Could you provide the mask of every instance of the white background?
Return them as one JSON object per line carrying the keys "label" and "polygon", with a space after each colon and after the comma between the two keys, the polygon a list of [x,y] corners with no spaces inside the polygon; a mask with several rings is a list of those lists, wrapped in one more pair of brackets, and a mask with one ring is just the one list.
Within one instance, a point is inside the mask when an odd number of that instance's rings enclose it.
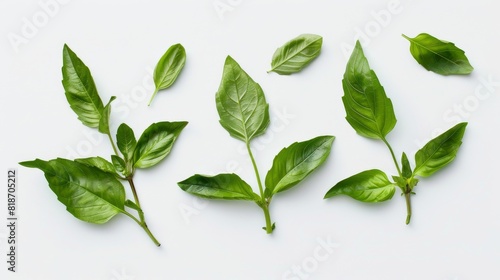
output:
{"label": "white background", "polygon": [[[18,272],[10,273],[2,260],[0,279],[324,279],[455,280],[500,279],[500,212],[498,176],[499,93],[500,89],[498,14],[493,1],[370,0],[338,1],[191,0],[168,1],[62,1],[47,11],[40,5],[51,1],[0,1],[0,54],[1,134],[0,159],[2,174],[9,168],[18,168]],[[90,68],[104,103],[115,94],[111,119],[113,132],[124,121],[139,135],[150,123],[166,120],[189,120],[169,157],[154,169],[137,171],[136,184],[150,228],[163,245],[156,248],[141,228],[126,216],[117,216],[108,224],[98,226],[81,222],[69,214],[49,189],[42,172],[17,165],[24,160],[97,155],[108,157],[112,150],[105,137],[82,125],[67,104],[61,83],[62,47],[66,42]],[[266,135],[254,140],[254,152],[263,178],[278,151],[292,143],[328,133],[337,137],[328,161],[299,186],[274,198],[270,213],[277,227],[273,235],[265,235],[263,213],[256,205],[246,202],[209,201],[198,199],[180,190],[176,183],[196,173],[236,172],[258,191],[250,162],[239,143],[219,125],[214,100],[226,55],[231,55],[264,89],[273,120]],[[341,81],[350,48],[359,36],[369,61],[393,102],[398,122],[388,138],[399,157],[405,150],[413,162],[413,153],[430,138],[461,121],[470,122],[457,158],[450,166],[428,179],[422,179],[413,198],[414,214],[410,226],[405,226],[405,203],[398,191],[391,201],[376,205],[364,204],[343,196],[323,201],[324,193],[339,180],[366,169],[379,168],[393,176],[396,171],[383,143],[359,137],[344,119]],[[443,77],[422,68],[409,54],[409,43],[400,34],[414,37],[422,31],[455,43],[465,51],[475,69],[470,76]],[[267,72],[274,49],[301,33],[316,33],[325,37],[321,56],[300,74],[283,76]],[[151,107],[146,106],[152,91],[151,69],[170,45],[181,42],[187,50],[187,64],[173,88],[159,93]],[[0,226],[0,259],[6,259],[7,228]],[[6,215],[6,189],[0,197],[1,216]],[[332,248],[324,249],[320,240],[333,243]]]}

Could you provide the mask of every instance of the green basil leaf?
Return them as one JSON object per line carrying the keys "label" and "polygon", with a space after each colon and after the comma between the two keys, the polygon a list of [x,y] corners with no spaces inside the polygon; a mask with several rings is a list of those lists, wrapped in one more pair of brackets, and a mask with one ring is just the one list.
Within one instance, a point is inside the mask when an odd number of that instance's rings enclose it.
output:
{"label": "green basil leaf", "polygon": [[114,165],[105,159],[101,157],[98,156],[96,157],[83,158],[75,159],[75,162],[81,163],[91,167],[95,167],[107,173],[112,173],[110,174],[116,175],[116,171]]}
{"label": "green basil leaf", "polygon": [[347,114],[346,119],[355,130],[359,134],[365,137],[377,139],[385,139],[385,137],[394,127],[396,123],[392,102],[387,96],[374,71],[370,68],[359,41],[357,41],[355,48],[348,62],[344,76],[342,81],[344,93],[342,100]]}
{"label": "green basil leaf", "polygon": [[412,176],[412,172],[410,164],[406,154],[403,152],[401,161],[402,163],[402,174],[405,179],[407,179],[411,177]]}
{"label": "green basil leaf", "polygon": [[114,96],[112,96],[109,101],[107,105],[104,108],[102,112],[102,115],[99,123],[98,130],[100,132],[104,134],[110,134],[109,121],[110,114],[111,110],[111,102],[117,98]]}
{"label": "green basil leaf", "polygon": [[302,34],[286,43],[275,51],[271,64],[272,69],[267,72],[273,71],[282,75],[287,75],[299,72],[313,61],[317,57],[320,55],[323,39],[321,36],[312,34]]}
{"label": "green basil leaf", "polygon": [[125,161],[129,162],[132,160],[134,152],[137,142],[133,131],[127,124],[123,123],[118,127],[116,138],[117,136],[117,144],[118,148],[123,155],[125,159]]}
{"label": "green basil leaf", "polygon": [[38,159],[20,163],[21,165],[33,168],[37,168],[43,171],[51,189],[57,196],[60,202],[64,204],[67,210],[77,218],[87,222],[99,224],[105,223],[117,214],[124,212],[125,194],[124,187],[116,178],[116,177],[97,168],[73,161],[59,158],[49,161],[45,161]]}
{"label": "green basil leaf", "polygon": [[175,82],[178,76],[182,70],[185,64],[186,60],[186,53],[184,47],[180,44],[175,44],[170,47],[160,59],[155,68],[153,76],[154,81],[155,85],[155,91],[149,103],[150,104],[159,90],[167,89]]}
{"label": "green basil leaf", "polygon": [[114,167],[116,170],[117,171],[125,176],[128,176],[130,172],[127,171],[127,166],[124,160],[120,157],[115,155],[111,155],[112,163]]}
{"label": "green basil leaf", "polygon": [[330,152],[335,136],[320,136],[307,141],[295,143],[280,151],[278,155],[274,159],[273,164],[266,176],[265,181],[266,189],[271,190],[272,195],[287,190],[296,185],[304,179],[324,162],[327,158]]}
{"label": "green basil leaf", "polygon": [[199,196],[212,199],[242,200],[259,201],[260,197],[254,193],[251,187],[236,174],[218,174],[220,175],[213,176],[195,175],[183,181],[178,183],[179,187],[186,192]]}
{"label": "green basil leaf", "polygon": [[258,83],[254,82],[252,78],[245,72],[235,60],[228,56],[226,59],[222,79],[219,88],[216,94],[216,103],[221,125],[229,132],[231,136],[246,142],[247,143],[253,138],[264,133],[270,122],[269,109],[262,89]]}
{"label": "green basil leaf", "polygon": [[175,141],[183,129],[188,123],[186,122],[159,122],[151,125],[144,131],[137,142],[133,157],[134,167],[139,168],[146,168],[154,166],[167,156],[170,152]]}
{"label": "green basil leaf", "polygon": [[427,177],[444,167],[455,159],[458,150],[462,143],[462,139],[466,129],[467,123],[463,122],[456,125],[437,137],[428,142],[426,145],[415,154],[416,167],[413,174],[424,177]]}
{"label": "green basil leaf", "polygon": [[415,60],[426,69],[442,75],[461,75],[470,74],[474,69],[469,62],[463,50],[455,46],[454,43],[443,41],[425,33],[421,33],[416,38],[410,38],[403,34],[403,37],[410,41],[410,51]]}
{"label": "green basil leaf", "polygon": [[103,103],[99,96],[93,79],[89,69],[66,44],[64,45],[63,52],[63,65],[62,70],[63,78],[62,83],[65,90],[66,97],[73,111],[77,114],[78,118],[84,125],[95,128],[99,126],[100,121],[104,107]]}
{"label": "green basil leaf", "polygon": [[125,202],[125,206],[135,210],[139,212],[142,212],[142,210],[137,204],[132,201],[127,199]]}
{"label": "green basil leaf", "polygon": [[380,202],[388,200],[392,198],[395,192],[395,185],[389,181],[387,175],[381,171],[375,169],[373,170],[367,170],[352,176],[339,182],[326,193],[325,198],[329,198],[341,194],[347,195],[357,200],[365,202]]}

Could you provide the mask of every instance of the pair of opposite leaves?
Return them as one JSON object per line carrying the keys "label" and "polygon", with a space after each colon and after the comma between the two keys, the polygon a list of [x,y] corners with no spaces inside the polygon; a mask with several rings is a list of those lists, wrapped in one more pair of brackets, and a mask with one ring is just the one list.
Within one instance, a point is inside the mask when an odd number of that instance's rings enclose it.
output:
{"label": "pair of opposite leaves", "polygon": [[[135,220],[144,229],[157,245],[159,244],[147,227],[132,179],[135,168],[144,168],[152,166],[160,161],[169,153],[173,143],[187,122],[170,123],[166,122],[151,125],[136,142],[133,131],[123,123],[119,128],[117,135],[117,145],[124,158],[121,158],[113,142],[109,129],[110,104],[114,96],[105,107],[99,97],[89,70],[66,45],[64,50],[63,81],[67,98],[72,108],[85,125],[98,128],[100,132],[108,135],[116,155],[112,155],[112,163],[98,157],[83,159],[72,161],[61,159],[52,160],[47,162],[39,160],[21,163],[26,166],[39,168],[44,171],[50,186],[71,213],[82,220],[95,223],[104,223],[118,213],[123,213]],[[299,143],[295,143],[281,151],[275,158],[273,166],[266,177],[266,188],[263,190],[255,161],[248,144],[252,138],[263,133],[269,122],[268,107],[261,89],[239,66],[234,60],[228,58],[217,98],[217,107],[221,116],[221,124],[235,137],[246,142],[259,184],[260,196],[254,193],[248,185],[235,174],[222,174],[214,177],[194,176],[178,185],[185,190],[201,196],[217,198],[254,200],[263,210],[266,218],[266,230],[269,234],[274,228],[270,221],[269,205],[274,194],[292,188],[323,163],[329,154],[334,136],[323,136]],[[273,58],[271,70],[282,74],[291,74],[299,71],[319,55],[322,39],[316,35],[301,35],[277,50]],[[249,91],[261,92],[257,104],[261,113],[260,125],[254,128],[247,118],[234,119],[233,110],[231,86],[223,88],[227,68],[233,71],[244,73],[244,80],[252,82]],[[157,65],[154,77],[156,87],[153,98],[157,91],[171,86],[185,63],[185,52],[182,46],[177,43],[168,50]],[[125,200],[123,186],[116,179],[127,180],[132,188],[135,201]],[[141,156],[154,158],[150,163],[142,165],[140,160]],[[137,211],[140,220],[125,210],[125,206]],[[91,171],[100,176],[91,176],[85,179],[87,173]],[[403,174],[410,167],[403,162]],[[348,195],[349,186],[340,188]],[[251,111],[240,110],[240,117]],[[241,192],[236,195],[231,188],[235,188]],[[88,205],[89,201],[94,201],[96,205]],[[84,199],[74,199],[83,195]],[[241,123],[234,128],[235,122]],[[245,105],[243,99],[239,105]],[[334,195],[331,190],[327,195]],[[229,185],[229,190],[223,189]],[[364,177],[359,174],[356,178]],[[383,188],[388,189],[387,183]],[[312,50],[306,50],[312,46]],[[107,176],[107,180],[102,179]]]}

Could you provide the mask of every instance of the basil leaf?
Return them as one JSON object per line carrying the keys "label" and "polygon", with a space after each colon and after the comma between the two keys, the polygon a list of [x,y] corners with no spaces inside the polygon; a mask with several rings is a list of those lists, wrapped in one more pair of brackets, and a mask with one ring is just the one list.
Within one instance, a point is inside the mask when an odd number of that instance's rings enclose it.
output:
{"label": "basil leaf", "polygon": [[125,161],[129,162],[132,160],[134,152],[137,142],[133,131],[127,124],[123,123],[118,127],[116,138],[117,136],[117,144],[118,148],[123,155],[125,159]]}
{"label": "basil leaf", "polygon": [[125,202],[125,206],[135,210],[139,212],[142,212],[142,210],[137,204],[132,201],[127,199]]}
{"label": "basil leaf", "polygon": [[273,71],[282,75],[287,75],[299,72],[313,61],[317,57],[320,55],[323,39],[321,36],[312,34],[302,34],[286,43],[275,51],[271,64],[272,69],[267,72]]}
{"label": "basil leaf", "polygon": [[158,163],[168,155],[175,141],[183,129],[188,123],[186,122],[160,122],[158,123],[154,123],[145,130],[137,142],[133,157],[134,167],[141,168],[147,168],[155,165]]}
{"label": "basil leaf", "polygon": [[379,170],[374,169],[372,170],[367,170],[352,176],[339,182],[327,192],[324,198],[328,198],[342,194],[347,195],[357,200],[365,202],[380,202],[388,200],[392,198],[395,192],[395,185],[389,181],[386,174]]}
{"label": "basil leaf", "polygon": [[112,163],[114,167],[116,170],[117,171],[125,176],[126,176],[130,175],[127,169],[127,166],[124,160],[118,156],[114,155],[111,155]]}
{"label": "basil leaf", "polygon": [[412,172],[410,164],[406,154],[403,152],[401,161],[402,163],[402,174],[405,179],[407,179],[411,177],[412,176]]}
{"label": "basil leaf", "polygon": [[264,133],[270,122],[269,109],[263,91],[258,83],[254,82],[252,78],[245,72],[235,60],[234,61],[229,55],[226,59],[222,79],[219,88],[216,94],[216,103],[221,125],[229,132],[232,137],[239,139],[247,143],[253,138]]}
{"label": "basil leaf", "polygon": [[218,174],[220,175],[213,176],[195,175],[183,181],[178,183],[179,187],[186,192],[199,196],[207,198],[215,199],[238,200],[260,201],[260,197],[254,193],[251,187],[236,174]]}
{"label": "basil leaf", "polygon": [[385,139],[385,137],[394,127],[396,123],[392,102],[387,96],[374,71],[370,69],[370,67],[358,40],[348,63],[342,81],[344,93],[342,100],[347,114],[346,119],[355,130],[359,134],[365,137],[377,139]]}
{"label": "basil leaf", "polygon": [[19,163],[26,167],[37,168],[43,171],[51,189],[57,196],[60,202],[64,204],[67,210],[77,218],[87,222],[99,224],[105,223],[117,214],[124,212],[125,194],[124,187],[116,178],[116,177],[97,168],[88,166],[84,164],[64,159],[60,158],[48,161],[37,160]]}
{"label": "basil leaf", "polygon": [[107,105],[104,108],[102,112],[102,115],[99,123],[98,130],[101,133],[110,135],[109,120],[111,109],[111,102],[117,98],[114,96],[112,96],[109,101]]}
{"label": "basil leaf", "polygon": [[416,168],[415,166],[414,174],[424,177],[427,177],[444,167],[455,159],[458,150],[462,143],[462,139],[466,129],[467,123],[463,122],[456,125],[437,137],[428,142],[426,145],[415,154]]}
{"label": "basil leaf", "polygon": [[453,43],[440,40],[426,33],[422,33],[414,38],[410,38],[403,34],[403,37],[410,41],[410,51],[415,60],[426,69],[442,75],[461,75],[470,74],[474,69],[469,62],[463,50],[457,47]]}
{"label": "basil leaf", "polygon": [[84,125],[95,128],[99,126],[100,121],[104,107],[103,103],[99,96],[93,79],[89,69],[65,43],[63,50],[63,65],[62,70],[63,78],[62,83],[65,90],[66,97],[73,111],[77,114],[78,118]]}
{"label": "basil leaf", "polygon": [[274,159],[273,164],[266,176],[265,181],[266,189],[268,189],[272,192],[271,196],[279,192],[287,190],[296,185],[304,179],[324,162],[327,158],[330,152],[335,136],[320,136],[307,141],[295,143],[280,151],[278,155]]}
{"label": "basil leaf", "polygon": [[160,59],[155,68],[153,76],[154,81],[155,85],[155,90],[151,99],[148,105],[150,105],[159,90],[167,89],[175,82],[178,76],[183,68],[185,64],[186,58],[186,53],[184,47],[180,44],[175,44],[170,47]]}
{"label": "basil leaf", "polygon": [[112,163],[101,157],[97,156],[97,157],[82,158],[76,159],[73,161],[84,164],[90,167],[95,167],[107,173],[112,173],[110,174],[116,175],[115,167],[114,167]]}

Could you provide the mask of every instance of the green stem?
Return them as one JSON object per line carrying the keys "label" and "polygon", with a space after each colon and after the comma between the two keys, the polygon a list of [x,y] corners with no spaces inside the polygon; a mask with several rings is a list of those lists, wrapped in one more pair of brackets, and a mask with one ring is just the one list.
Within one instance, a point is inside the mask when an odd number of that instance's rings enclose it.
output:
{"label": "green stem", "polygon": [[115,155],[119,156],[117,148],[114,143],[114,142],[110,133],[107,133],[108,139],[109,139],[115,154]]}
{"label": "green stem", "polygon": [[260,205],[264,212],[266,223],[266,233],[270,234],[273,231],[273,227],[272,227],[270,215],[269,208],[270,201],[266,201],[262,184],[259,172],[256,163],[255,159],[252,152],[248,140],[246,143],[247,150],[251,160],[257,180],[261,199],[261,205]]}
{"label": "green stem", "polygon": [[407,186],[407,190],[405,192],[405,197],[407,209],[407,213],[406,224],[408,225],[410,222],[412,213],[411,204],[411,191]]}
{"label": "green stem", "polygon": [[385,143],[389,150],[391,154],[393,160],[398,172],[399,176],[399,177],[403,178],[401,170],[392,148],[388,142],[385,138],[382,138],[382,141]]}
{"label": "green stem", "polygon": [[160,90],[157,88],[155,88],[155,90],[148,104],[148,106],[150,106],[154,98],[158,92]]}
{"label": "green stem", "polygon": [[252,163],[256,176],[259,188],[260,194],[261,197],[263,202],[265,202],[264,197],[264,193],[263,188],[260,177],[258,169],[252,152],[248,140],[246,143],[247,150],[251,159]]}
{"label": "green stem", "polygon": [[273,232],[273,228],[271,222],[270,214],[269,209],[269,205],[265,204],[262,208],[264,212],[266,224],[266,232],[267,234],[271,234]]}
{"label": "green stem", "polygon": [[140,226],[141,226],[148,235],[155,245],[159,247],[161,245],[151,232],[145,223],[140,221],[135,217],[131,214],[126,211],[123,212],[123,213],[131,218]]}
{"label": "green stem", "polygon": [[156,238],[154,236],[149,229],[145,220],[145,218],[137,193],[133,180],[132,176],[128,176],[130,177],[127,177],[127,182],[128,181],[132,191],[136,205],[142,210],[138,212],[140,219],[140,221],[136,219],[136,218],[132,216],[138,223],[146,232],[153,241],[154,242],[156,246],[160,246],[160,244]]}

